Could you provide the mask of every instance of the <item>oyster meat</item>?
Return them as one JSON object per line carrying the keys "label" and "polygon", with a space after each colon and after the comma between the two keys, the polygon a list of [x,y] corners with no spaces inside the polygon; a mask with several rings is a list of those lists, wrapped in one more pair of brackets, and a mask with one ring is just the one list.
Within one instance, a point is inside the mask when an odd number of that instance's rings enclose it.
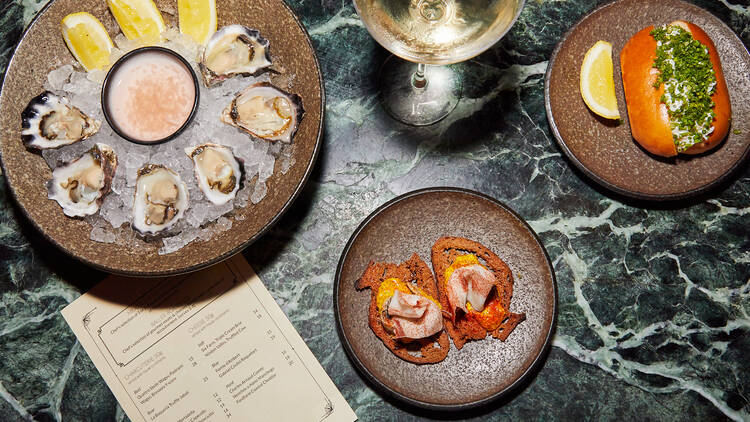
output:
{"label": "oyster meat", "polygon": [[93,135],[99,130],[102,123],[91,118],[77,108],[69,104],[69,100],[51,92],[46,91],[31,100],[22,113],[22,125],[21,138],[27,148],[44,149],[57,148],[83,140]]}
{"label": "oyster meat", "polygon": [[51,180],[47,184],[49,198],[55,200],[62,208],[65,215],[72,217],[81,217],[93,214],[98,211],[105,196],[110,192],[111,184],[117,165],[117,157],[111,147],[105,144],[97,143],[94,147],[75,160],[54,169]]}
{"label": "oyster meat", "polygon": [[229,147],[208,143],[199,146],[186,148],[185,152],[193,161],[195,173],[199,187],[209,201],[217,205],[222,205],[233,199],[239,189],[243,171],[240,163]]}
{"label": "oyster meat", "polygon": [[210,87],[236,75],[253,75],[272,65],[269,53],[269,41],[261,36],[258,31],[241,25],[230,25],[222,28],[213,34],[206,45],[199,66],[206,86]]}
{"label": "oyster meat", "polygon": [[141,234],[155,234],[173,227],[184,214],[189,204],[188,189],[177,173],[163,165],[147,164],[138,170],[133,210],[132,227]]}
{"label": "oyster meat", "polygon": [[290,144],[304,114],[301,98],[297,95],[288,93],[267,82],[261,82],[251,85],[240,92],[224,110],[221,119],[225,123],[232,125],[248,133],[254,137],[274,142],[279,141]]}

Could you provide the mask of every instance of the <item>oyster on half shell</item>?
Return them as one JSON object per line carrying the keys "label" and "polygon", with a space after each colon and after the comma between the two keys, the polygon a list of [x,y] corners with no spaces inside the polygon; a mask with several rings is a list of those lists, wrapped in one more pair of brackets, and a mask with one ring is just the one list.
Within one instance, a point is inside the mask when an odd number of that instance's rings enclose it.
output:
{"label": "oyster on half shell", "polygon": [[243,171],[243,167],[230,148],[222,145],[207,143],[198,146],[185,148],[185,152],[193,161],[196,178],[199,187],[209,201],[217,205],[225,204],[234,198],[240,187]]}
{"label": "oyster on half shell", "polygon": [[70,105],[68,99],[57,95],[49,91],[45,91],[31,100],[22,113],[22,125],[21,138],[27,148],[44,149],[57,148],[83,140],[93,135],[99,130],[102,123],[91,118],[76,107]]}
{"label": "oyster on half shell", "polygon": [[117,157],[111,147],[105,144],[97,143],[94,147],[73,161],[55,168],[52,173],[52,179],[47,183],[48,197],[55,200],[62,208],[65,215],[72,217],[82,217],[96,213],[99,209],[104,198],[110,191],[112,182],[117,166]]}
{"label": "oyster on half shell", "polygon": [[221,120],[244,131],[257,138],[273,142],[278,141],[290,144],[304,114],[301,98],[297,95],[288,93],[267,82],[262,82],[251,85],[240,92],[224,110],[222,114]]}
{"label": "oyster on half shell", "polygon": [[206,45],[199,66],[206,86],[210,87],[236,75],[253,75],[272,65],[269,53],[269,41],[260,35],[259,31],[240,25],[230,25],[222,28],[213,34]]}
{"label": "oyster on half shell", "polygon": [[177,173],[163,165],[147,164],[138,170],[133,210],[132,227],[141,234],[156,234],[173,227],[184,214],[188,207],[189,201],[188,188]]}

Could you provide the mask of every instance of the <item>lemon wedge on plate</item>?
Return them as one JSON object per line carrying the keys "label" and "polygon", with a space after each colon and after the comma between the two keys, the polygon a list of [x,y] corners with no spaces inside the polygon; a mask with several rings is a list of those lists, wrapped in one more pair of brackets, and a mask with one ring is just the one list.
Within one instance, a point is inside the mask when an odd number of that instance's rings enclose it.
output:
{"label": "lemon wedge on plate", "polygon": [[618,110],[614,84],[612,53],[612,47],[611,43],[604,41],[597,41],[586,53],[581,67],[580,80],[580,90],[584,101],[591,111],[600,116],[610,119],[619,119],[620,115]]}
{"label": "lemon wedge on plate", "polygon": [[106,0],[109,8],[120,27],[124,35],[130,40],[142,38],[147,41],[156,41],[160,39],[160,35],[166,28],[161,14],[153,1],[154,0]]}
{"label": "lemon wedge on plate", "polygon": [[178,6],[179,28],[181,33],[189,35],[198,43],[205,44],[217,28],[217,17],[215,0],[178,0]]}
{"label": "lemon wedge on plate", "polygon": [[80,12],[67,15],[61,20],[61,29],[64,40],[68,48],[79,63],[88,71],[95,69],[105,69],[108,65],[113,44],[106,30],[100,21],[88,12]]}

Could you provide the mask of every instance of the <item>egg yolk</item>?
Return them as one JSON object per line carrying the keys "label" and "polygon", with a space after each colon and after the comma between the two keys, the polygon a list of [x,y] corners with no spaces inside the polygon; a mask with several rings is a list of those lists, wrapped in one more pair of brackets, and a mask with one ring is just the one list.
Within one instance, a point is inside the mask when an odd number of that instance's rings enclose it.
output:
{"label": "egg yolk", "polygon": [[454,271],[459,268],[474,265],[481,265],[477,257],[473,254],[464,254],[456,257],[449,267],[445,270],[444,277],[444,283],[448,284],[447,283]]}
{"label": "egg yolk", "polygon": [[[386,301],[393,296],[396,290],[406,294],[414,294],[407,284],[407,283],[397,278],[388,278],[380,284],[377,295],[377,302],[376,302],[378,311],[381,312]],[[441,308],[439,302],[432,297],[427,292],[416,286],[412,287],[418,292],[416,293],[430,300]]]}
{"label": "egg yolk", "polygon": [[411,294],[411,292],[407,286],[404,282],[397,278],[388,278],[381,283],[378,290],[377,299],[377,305],[378,311],[382,311],[384,305],[387,300],[392,297],[397,289],[403,293]]}

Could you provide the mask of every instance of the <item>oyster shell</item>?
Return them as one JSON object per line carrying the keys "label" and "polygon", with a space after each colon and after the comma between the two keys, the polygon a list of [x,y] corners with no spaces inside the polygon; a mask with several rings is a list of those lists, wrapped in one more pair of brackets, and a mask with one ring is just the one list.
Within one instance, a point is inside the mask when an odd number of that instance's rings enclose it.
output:
{"label": "oyster shell", "polygon": [[62,208],[65,215],[72,217],[82,217],[96,213],[99,209],[104,198],[110,191],[112,182],[117,166],[117,157],[111,147],[105,144],[97,143],[94,147],[73,161],[55,168],[52,173],[52,178],[47,185],[49,198],[55,200]]}
{"label": "oyster shell", "polygon": [[304,114],[301,98],[297,95],[288,93],[267,82],[261,82],[252,85],[240,92],[224,110],[221,119],[225,123],[232,125],[248,133],[254,137],[274,142],[280,141],[284,143],[290,143]]}
{"label": "oyster shell", "polygon": [[271,65],[268,40],[260,36],[259,31],[240,25],[230,25],[222,28],[213,34],[206,45],[199,66],[206,86],[210,87],[238,74],[247,75],[255,74]]}
{"label": "oyster shell", "polygon": [[31,100],[22,113],[22,125],[21,138],[27,148],[44,149],[57,148],[83,140],[93,135],[99,130],[102,123],[91,118],[77,108],[69,104],[69,99],[57,95],[49,91],[45,91]]}
{"label": "oyster shell", "polygon": [[193,161],[195,173],[199,187],[209,201],[217,205],[225,204],[234,198],[240,187],[243,172],[242,166],[229,147],[209,143],[186,148],[185,152]]}
{"label": "oyster shell", "polygon": [[138,170],[133,210],[132,227],[141,234],[155,234],[173,227],[184,214],[189,204],[188,189],[178,174],[165,166],[153,164],[147,164]]}

